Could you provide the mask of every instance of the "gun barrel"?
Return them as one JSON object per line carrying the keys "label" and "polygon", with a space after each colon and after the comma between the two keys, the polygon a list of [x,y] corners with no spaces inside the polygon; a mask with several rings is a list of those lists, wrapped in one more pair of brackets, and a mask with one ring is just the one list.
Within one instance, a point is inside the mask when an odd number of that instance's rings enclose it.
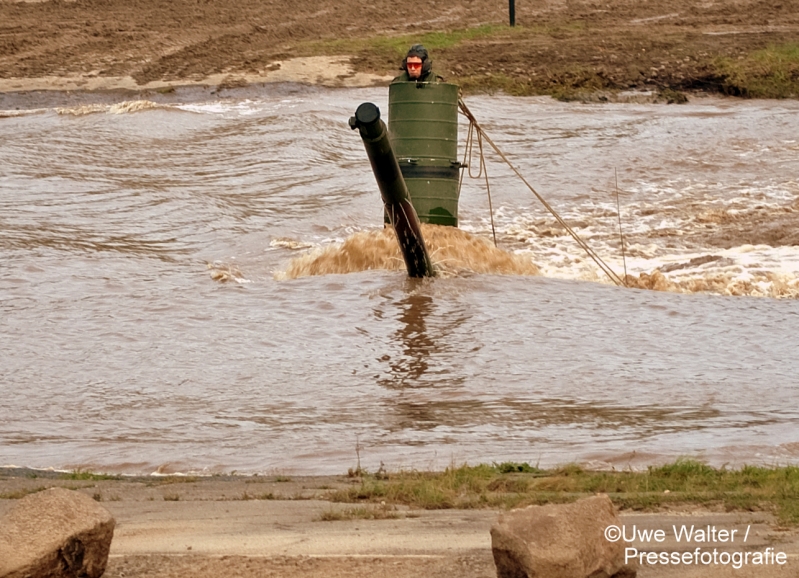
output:
{"label": "gun barrel", "polygon": [[414,208],[398,163],[393,151],[385,123],[381,120],[379,108],[372,103],[363,103],[357,109],[354,116],[348,121],[353,130],[358,129],[365,146],[368,157],[379,188],[386,212],[396,233],[409,276],[414,277],[433,276],[435,273],[422,237],[419,219]]}

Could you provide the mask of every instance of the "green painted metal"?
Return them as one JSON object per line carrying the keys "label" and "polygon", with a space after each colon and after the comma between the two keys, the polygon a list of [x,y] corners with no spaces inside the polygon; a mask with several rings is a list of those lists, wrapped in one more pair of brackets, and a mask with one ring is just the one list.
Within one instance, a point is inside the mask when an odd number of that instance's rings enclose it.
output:
{"label": "green painted metal", "polygon": [[389,86],[389,136],[411,199],[421,222],[457,227],[458,221],[458,195],[459,167],[457,147],[458,139],[458,85],[440,82],[395,82]]}

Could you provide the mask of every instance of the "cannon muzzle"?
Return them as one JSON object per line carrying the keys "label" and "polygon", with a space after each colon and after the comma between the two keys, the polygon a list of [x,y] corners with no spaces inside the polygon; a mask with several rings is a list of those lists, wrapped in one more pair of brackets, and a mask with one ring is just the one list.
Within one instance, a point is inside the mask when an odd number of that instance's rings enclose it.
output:
{"label": "cannon muzzle", "polygon": [[398,163],[393,151],[385,123],[381,120],[379,108],[372,103],[363,103],[357,109],[354,116],[350,118],[349,125],[353,130],[358,129],[361,136],[384,203],[385,210],[394,229],[404,258],[409,277],[433,276],[435,273],[422,237],[418,216],[411,202],[409,194]]}

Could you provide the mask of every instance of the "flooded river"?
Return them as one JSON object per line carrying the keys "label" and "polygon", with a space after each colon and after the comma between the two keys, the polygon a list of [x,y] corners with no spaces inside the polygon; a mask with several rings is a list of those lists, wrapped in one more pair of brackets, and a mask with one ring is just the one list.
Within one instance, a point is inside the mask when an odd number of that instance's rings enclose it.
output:
{"label": "flooded river", "polygon": [[[487,153],[499,253],[492,249],[487,195],[482,180],[465,180],[460,203],[462,233],[444,232],[433,252],[442,276],[415,282],[394,266],[398,259],[380,244],[383,209],[361,140],[346,122],[359,103],[370,100],[387,111],[385,88],[334,91],[285,85],[220,96],[178,93],[135,102],[52,101],[3,108],[0,120],[0,465],[88,469],[125,473],[184,472],[343,473],[359,459],[366,469],[442,468],[452,463],[523,461],[549,466],[575,461],[597,467],[639,467],[687,455],[721,465],[799,463],[799,102],[696,99],[687,105],[561,103],[547,99],[483,96],[466,100],[487,132],[533,185],[619,275],[626,269],[637,289],[614,287],[506,166]],[[520,269],[502,269],[503,259],[513,261]]]}

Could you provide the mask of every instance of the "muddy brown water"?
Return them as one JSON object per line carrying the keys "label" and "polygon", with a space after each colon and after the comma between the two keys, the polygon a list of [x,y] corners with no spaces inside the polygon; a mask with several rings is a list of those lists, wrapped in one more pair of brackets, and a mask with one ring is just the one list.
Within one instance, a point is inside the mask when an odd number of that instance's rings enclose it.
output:
{"label": "muddy brown water", "polygon": [[345,122],[360,102],[373,101],[385,109],[386,89],[331,90],[278,86],[231,98],[80,104],[0,111],[0,464],[120,472],[259,472],[340,473],[360,462],[365,468],[443,468],[451,463],[517,460],[549,466],[575,461],[598,467],[636,467],[689,455],[718,464],[799,462],[799,366],[796,331],[799,326],[799,251],[796,234],[799,188],[799,102],[698,99],[684,106],[637,104],[590,105],[498,96],[469,98],[470,107],[515,165],[616,271],[622,273],[615,177],[616,172],[627,268],[634,284],[664,291],[618,288],[609,283],[507,168],[487,157],[500,253],[492,248],[487,198],[479,180],[466,182],[461,196],[461,231],[437,232],[438,279],[407,280],[381,231],[381,204],[362,144]]}

